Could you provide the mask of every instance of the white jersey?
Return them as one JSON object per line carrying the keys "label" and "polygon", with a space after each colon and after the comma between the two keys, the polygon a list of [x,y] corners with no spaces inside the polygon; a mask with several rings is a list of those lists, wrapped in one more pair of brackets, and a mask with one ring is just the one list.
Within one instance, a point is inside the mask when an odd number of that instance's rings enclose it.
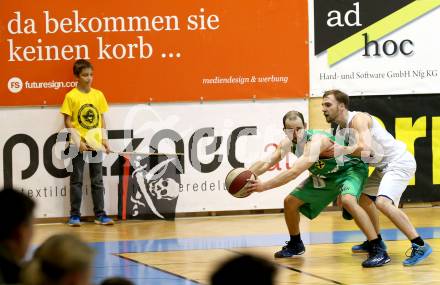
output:
{"label": "white jersey", "polygon": [[[372,120],[372,125],[370,130],[372,137],[372,147],[373,156],[369,160],[370,165],[380,169],[384,169],[388,164],[402,157],[406,152],[406,145],[402,142],[397,140],[384,128],[380,124],[375,118],[371,116]],[[358,112],[348,112],[348,120],[346,126],[350,129],[351,121]],[[337,134],[340,133],[346,137],[347,133],[344,131],[340,131],[339,125],[337,129]]]}

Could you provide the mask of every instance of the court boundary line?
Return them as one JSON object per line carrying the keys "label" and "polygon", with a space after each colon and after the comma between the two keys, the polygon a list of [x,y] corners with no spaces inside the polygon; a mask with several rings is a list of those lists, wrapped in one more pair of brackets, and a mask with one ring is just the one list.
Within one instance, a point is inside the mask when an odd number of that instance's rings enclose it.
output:
{"label": "court boundary line", "polygon": [[[298,273],[307,275],[318,279],[323,280],[330,282],[334,284],[343,285],[347,285],[347,284],[331,279],[324,277],[311,273],[303,271],[299,269],[297,269],[292,266],[285,265],[281,264],[268,260],[269,261],[278,267],[284,268]],[[243,253],[238,251],[227,249],[227,251],[242,255]]]}
{"label": "court boundary line", "polygon": [[331,279],[324,277],[311,273],[303,271],[299,269],[297,269],[291,266],[275,263],[278,266],[284,268],[303,274],[313,277],[330,282],[334,284],[343,285],[347,285],[347,284]]}
{"label": "court boundary line", "polygon": [[204,284],[197,281],[183,276],[166,270],[156,267],[146,263],[143,263],[134,259],[120,255],[126,253],[113,253],[114,256],[124,259],[137,264],[140,265],[151,268],[158,271],[169,274],[181,279],[188,281],[190,281],[196,284],[204,285]]}

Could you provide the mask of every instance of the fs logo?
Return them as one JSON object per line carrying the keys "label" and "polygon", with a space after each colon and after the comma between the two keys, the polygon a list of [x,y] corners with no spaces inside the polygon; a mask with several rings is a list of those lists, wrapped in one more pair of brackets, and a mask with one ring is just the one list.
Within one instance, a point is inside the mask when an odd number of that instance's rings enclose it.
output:
{"label": "fs logo", "polygon": [[21,79],[17,77],[13,77],[9,79],[8,84],[8,88],[10,92],[15,94],[20,92],[21,91],[23,87],[23,83]]}

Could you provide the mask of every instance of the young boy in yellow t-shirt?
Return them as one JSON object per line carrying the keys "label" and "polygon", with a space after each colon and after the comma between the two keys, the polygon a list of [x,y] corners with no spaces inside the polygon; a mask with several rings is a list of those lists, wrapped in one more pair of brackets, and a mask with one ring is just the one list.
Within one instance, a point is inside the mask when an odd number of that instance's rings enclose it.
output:
{"label": "young boy in yellow t-shirt", "polygon": [[80,59],[75,62],[73,68],[73,72],[78,84],[77,86],[67,93],[60,111],[64,116],[65,127],[69,129],[71,137],[71,147],[76,148],[77,154],[72,160],[72,171],[70,177],[70,201],[71,207],[68,225],[73,226],[80,226],[80,211],[82,195],[83,173],[85,162],[88,162],[89,166],[91,183],[91,191],[94,207],[95,219],[95,223],[105,225],[113,225],[113,220],[107,216],[104,210],[104,190],[102,175],[102,152],[110,152],[106,134],[106,126],[103,114],[108,111],[108,106],[105,98],[102,92],[96,89],[91,88],[93,76],[93,67],[89,61]]}

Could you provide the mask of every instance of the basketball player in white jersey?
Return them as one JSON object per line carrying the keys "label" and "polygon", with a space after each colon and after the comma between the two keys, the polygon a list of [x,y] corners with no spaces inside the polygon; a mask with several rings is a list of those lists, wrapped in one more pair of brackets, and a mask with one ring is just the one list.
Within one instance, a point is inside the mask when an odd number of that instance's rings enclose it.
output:
{"label": "basketball player in white jersey", "polygon": [[[363,194],[360,199],[360,204],[367,212],[380,237],[377,209],[390,219],[407,237],[411,242],[412,251],[410,256],[402,262],[404,266],[411,266],[417,264],[429,256],[432,252],[432,248],[421,238],[405,213],[398,208],[400,199],[410,180],[414,176],[416,169],[416,162],[412,154],[407,151],[405,144],[397,140],[379,124],[377,120],[367,113],[348,111],[349,103],[348,95],[338,90],[330,90],[325,92],[323,96],[322,109],[327,122],[338,124],[337,135],[341,135],[353,141],[349,146],[343,147],[336,144],[333,150],[334,154],[349,154],[362,157],[362,159],[375,169],[365,184]],[[368,242],[353,247],[353,252],[360,252],[368,249]]]}

